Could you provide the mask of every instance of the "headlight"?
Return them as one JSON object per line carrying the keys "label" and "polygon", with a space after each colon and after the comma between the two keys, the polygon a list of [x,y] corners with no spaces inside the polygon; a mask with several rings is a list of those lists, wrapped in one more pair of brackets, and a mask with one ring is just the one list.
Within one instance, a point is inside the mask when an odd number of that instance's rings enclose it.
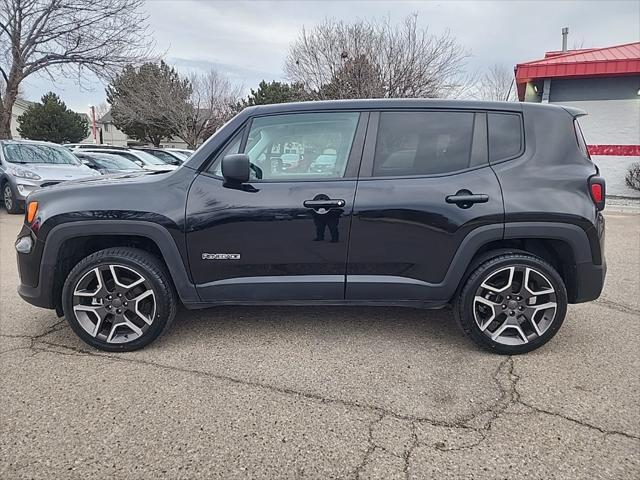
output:
{"label": "headlight", "polygon": [[40,180],[41,178],[40,176],[28,170],[16,167],[9,167],[7,170],[9,174],[10,174],[18,178],[22,178],[34,180]]}

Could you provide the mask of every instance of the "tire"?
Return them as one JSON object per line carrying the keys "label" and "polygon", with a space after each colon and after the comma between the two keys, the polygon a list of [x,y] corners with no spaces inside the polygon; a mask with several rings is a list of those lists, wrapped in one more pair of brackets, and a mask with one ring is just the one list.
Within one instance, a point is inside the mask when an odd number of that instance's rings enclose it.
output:
{"label": "tire", "polygon": [[[563,280],[555,269],[547,262],[537,257],[523,253],[510,253],[498,255],[483,262],[469,276],[456,299],[454,306],[454,313],[465,335],[469,336],[477,345],[491,352],[508,355],[521,354],[537,349],[546,343],[557,333],[565,318],[567,307],[567,293]],[[527,288],[523,287],[527,279]]]}
{"label": "tire", "polygon": [[177,297],[169,275],[161,260],[144,251],[132,248],[116,247],[96,252],[81,260],[69,273],[62,290],[62,304],[65,317],[76,334],[89,345],[104,351],[120,352],[137,350],[149,344],[167,330],[175,317]]}
{"label": "tire", "polygon": [[21,213],[22,210],[19,205],[16,199],[16,195],[10,183],[7,180],[2,186],[2,195],[3,201],[6,211],[10,214],[16,214]]}

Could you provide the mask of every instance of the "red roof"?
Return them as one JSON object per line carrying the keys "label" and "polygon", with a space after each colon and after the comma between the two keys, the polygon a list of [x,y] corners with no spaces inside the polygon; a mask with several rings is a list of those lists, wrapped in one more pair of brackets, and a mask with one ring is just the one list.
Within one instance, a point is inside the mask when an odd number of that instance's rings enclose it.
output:
{"label": "red roof", "polygon": [[598,76],[613,76],[635,74],[640,74],[640,42],[626,44],[604,48],[575,50],[564,52],[553,51],[545,53],[545,58],[516,65],[516,80],[519,94],[524,92],[524,85],[531,80],[545,78],[591,77]]}

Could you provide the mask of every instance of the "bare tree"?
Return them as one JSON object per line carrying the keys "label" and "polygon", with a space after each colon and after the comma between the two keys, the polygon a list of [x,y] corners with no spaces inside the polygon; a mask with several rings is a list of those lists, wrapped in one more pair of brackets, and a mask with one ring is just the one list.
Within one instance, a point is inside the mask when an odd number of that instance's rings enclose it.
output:
{"label": "bare tree", "polygon": [[104,116],[110,111],[110,107],[108,103],[104,101],[99,104],[95,106],[95,110],[96,120],[99,120]]}
{"label": "bare tree", "polygon": [[234,85],[229,78],[213,69],[204,74],[192,74],[189,78],[191,89],[191,95],[189,99],[182,107],[168,113],[171,117],[175,127],[176,135],[188,144],[190,148],[194,148],[202,141],[213,133],[228,120],[236,114],[242,89],[241,85]]}
{"label": "bare tree", "polygon": [[503,65],[497,64],[493,64],[481,78],[477,85],[476,97],[482,100],[499,101],[516,101],[516,95],[515,77],[513,71]]}
{"label": "bare tree", "polygon": [[[316,92],[319,98],[345,98],[349,91],[366,92],[368,87],[359,83],[375,84],[371,96],[400,98],[407,97],[451,97],[464,85],[463,73],[468,53],[449,32],[438,35],[429,34],[428,30],[418,26],[418,18],[416,13],[405,18],[400,24],[392,24],[388,18],[378,21],[359,21],[351,24],[328,18],[321,24],[309,30],[303,29],[300,35],[290,48],[284,69],[290,81],[302,83],[310,92]],[[341,76],[343,84],[348,85],[347,92],[322,88]],[[345,81],[344,76],[349,72],[353,73],[351,81]],[[366,66],[367,75],[363,75],[363,69],[357,65]]]}
{"label": "bare tree", "polygon": [[146,15],[142,11],[143,0],[0,0],[0,76],[2,83],[0,102],[0,138],[11,138],[10,126],[12,109],[22,81],[33,74],[60,75],[76,75],[81,80],[88,71],[100,76],[111,74],[127,64],[138,61],[149,54],[152,44],[148,31]]}

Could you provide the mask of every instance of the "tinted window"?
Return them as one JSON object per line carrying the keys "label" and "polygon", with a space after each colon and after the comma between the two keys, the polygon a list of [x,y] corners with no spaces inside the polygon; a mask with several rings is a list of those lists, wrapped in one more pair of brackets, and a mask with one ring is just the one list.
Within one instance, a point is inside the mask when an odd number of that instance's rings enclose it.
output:
{"label": "tinted window", "polygon": [[588,158],[591,158],[588,149],[583,133],[579,124],[578,120],[574,120],[574,127],[577,140],[579,148],[584,155]]}
{"label": "tinted window", "polygon": [[380,119],[374,162],[374,176],[417,175],[425,175],[445,173],[470,168],[474,122],[474,113],[452,112],[382,112]]}
{"label": "tinted window", "polygon": [[280,115],[256,118],[252,122],[245,151],[253,165],[252,176],[259,172],[262,179],[281,179],[290,178],[295,179],[338,178],[344,175],[359,117],[359,113],[345,112],[343,113],[308,113]]}
{"label": "tinted window", "polygon": [[522,138],[521,117],[517,114],[488,113],[489,143],[489,155],[491,161],[498,161],[516,156],[521,152],[522,146]]}

